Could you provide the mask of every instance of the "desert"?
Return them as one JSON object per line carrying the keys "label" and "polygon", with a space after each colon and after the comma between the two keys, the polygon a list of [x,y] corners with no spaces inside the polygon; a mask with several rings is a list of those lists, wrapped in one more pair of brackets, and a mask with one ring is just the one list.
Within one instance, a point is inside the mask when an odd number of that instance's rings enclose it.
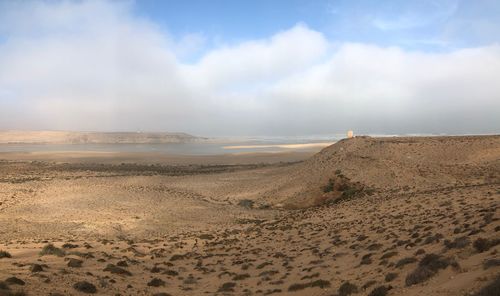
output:
{"label": "desert", "polygon": [[171,156],[155,163],[151,161],[159,155],[136,155],[127,163],[127,155],[109,155],[61,154],[56,160],[52,154],[22,154],[2,153],[0,164],[0,275],[2,295],[224,295],[496,295],[499,290],[500,249],[500,136],[418,137],[357,137],[342,140],[315,153],[282,153],[179,157]]}
{"label": "desert", "polygon": [[500,296],[500,1],[488,0],[313,0],[0,0],[0,296],[201,296]]}

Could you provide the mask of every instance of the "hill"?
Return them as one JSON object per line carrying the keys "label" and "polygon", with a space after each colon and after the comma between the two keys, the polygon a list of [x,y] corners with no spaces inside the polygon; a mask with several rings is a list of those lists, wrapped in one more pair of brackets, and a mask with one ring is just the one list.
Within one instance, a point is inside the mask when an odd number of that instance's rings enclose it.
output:
{"label": "hill", "polygon": [[440,189],[448,187],[474,186],[500,181],[500,136],[454,136],[452,137],[406,137],[382,138],[360,137],[342,140],[324,149],[310,159],[287,169],[286,173],[279,176],[275,181],[276,187],[265,194],[290,207],[308,207],[338,198],[343,191],[371,193],[375,191],[396,193],[401,192],[409,193]]}

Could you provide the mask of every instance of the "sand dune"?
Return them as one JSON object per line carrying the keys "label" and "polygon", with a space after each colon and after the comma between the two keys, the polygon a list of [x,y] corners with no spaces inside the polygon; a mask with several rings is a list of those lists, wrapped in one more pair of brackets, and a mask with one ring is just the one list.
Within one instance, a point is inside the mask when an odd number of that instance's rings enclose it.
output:
{"label": "sand dune", "polygon": [[300,162],[281,162],[275,154],[271,161],[262,163],[263,156],[237,164],[239,156],[220,156],[203,161],[203,157],[171,163],[166,158],[154,165],[145,157],[134,156],[137,163],[123,163],[107,160],[105,153],[87,161],[45,158],[38,154],[36,160],[15,160],[18,154],[0,162],[0,251],[0,295],[22,291],[30,295],[82,295],[95,292],[100,295],[448,295],[492,295],[478,292],[485,287],[498,290],[500,266],[500,136],[471,137],[373,138],[360,137],[341,141]]}

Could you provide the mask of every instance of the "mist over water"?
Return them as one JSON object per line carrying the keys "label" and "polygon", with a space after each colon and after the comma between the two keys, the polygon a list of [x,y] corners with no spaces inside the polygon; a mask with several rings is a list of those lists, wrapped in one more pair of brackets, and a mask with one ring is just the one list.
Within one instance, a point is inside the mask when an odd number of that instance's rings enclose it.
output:
{"label": "mist over water", "polygon": [[[207,141],[203,141],[190,143],[173,143],[151,144],[0,144],[0,152],[58,152],[62,151],[75,152],[79,151],[110,152],[119,152],[142,153],[147,152],[162,153],[180,155],[213,155],[231,153],[266,152],[295,151],[318,151],[323,147],[328,145],[340,139],[339,137],[331,138],[298,138],[294,137],[290,138],[286,137],[272,138],[253,138],[214,138]],[[308,145],[313,142],[316,145]]]}
{"label": "mist over water", "polygon": [[[346,137],[346,134],[330,134],[328,135],[290,136],[269,136],[247,137],[214,137],[199,141],[183,143],[141,144],[0,144],[0,152],[59,152],[63,151],[72,152],[84,151],[85,152],[114,152],[143,153],[147,152],[173,154],[176,155],[212,155],[232,153],[282,152],[290,151],[311,152],[316,152],[327,146]],[[378,137],[407,136],[432,136],[432,134],[393,135],[381,134],[371,134],[367,136]]]}

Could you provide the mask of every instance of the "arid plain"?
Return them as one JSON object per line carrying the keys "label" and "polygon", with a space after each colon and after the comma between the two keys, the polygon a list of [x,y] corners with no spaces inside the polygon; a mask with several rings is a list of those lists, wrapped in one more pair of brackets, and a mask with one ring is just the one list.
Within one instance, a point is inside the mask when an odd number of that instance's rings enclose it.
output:
{"label": "arid plain", "polygon": [[0,251],[0,295],[159,295],[500,295],[500,136],[460,136],[456,137],[399,137],[381,138],[359,137],[339,141],[316,154],[303,152],[248,154],[209,156],[169,156],[152,153],[0,153]]}

